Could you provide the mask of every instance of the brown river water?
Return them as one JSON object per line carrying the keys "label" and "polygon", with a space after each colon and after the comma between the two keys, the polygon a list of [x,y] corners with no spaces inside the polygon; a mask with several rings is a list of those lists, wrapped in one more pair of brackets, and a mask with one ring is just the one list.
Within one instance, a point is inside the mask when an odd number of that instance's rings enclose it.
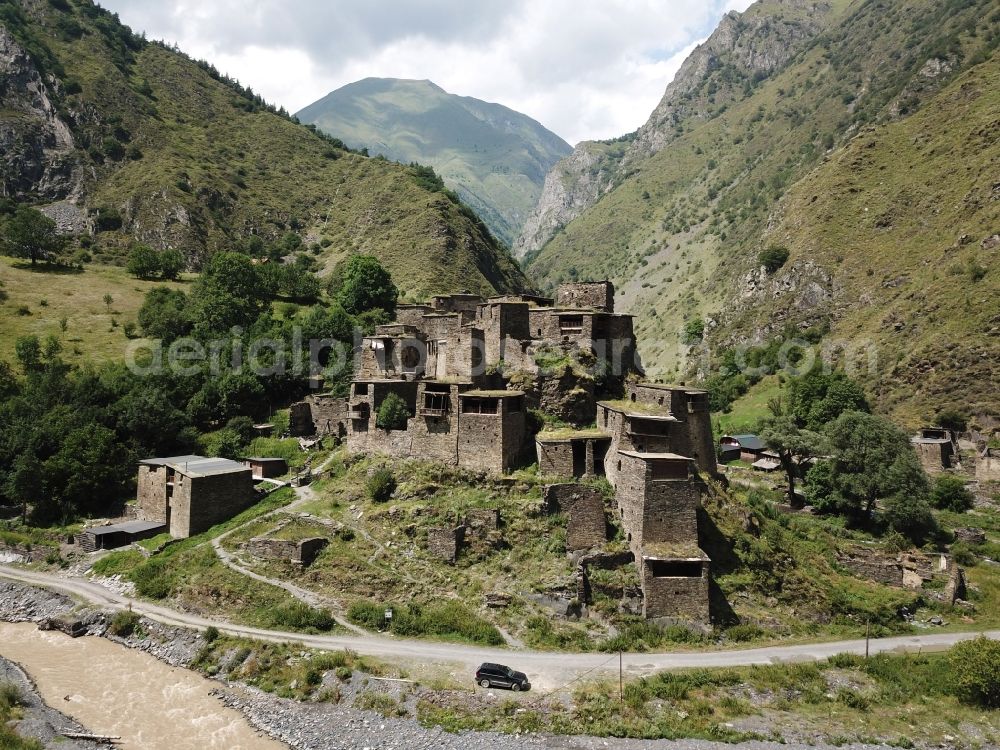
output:
{"label": "brown river water", "polygon": [[122,737],[119,747],[135,750],[288,750],[285,745],[259,734],[239,712],[226,707],[209,693],[216,684],[188,670],[172,667],[147,654],[95,637],[71,638],[61,633],[39,631],[34,624],[0,623],[0,655],[19,664],[32,678],[46,703],[77,720],[95,735]]}

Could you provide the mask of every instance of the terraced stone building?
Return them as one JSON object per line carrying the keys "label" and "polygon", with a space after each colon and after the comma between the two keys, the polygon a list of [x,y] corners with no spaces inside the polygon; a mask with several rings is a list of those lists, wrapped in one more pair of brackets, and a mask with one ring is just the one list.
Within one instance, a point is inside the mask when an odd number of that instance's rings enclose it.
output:
{"label": "terraced stone building", "polygon": [[[425,304],[399,306],[397,322],[378,327],[373,335],[364,338],[348,399],[314,396],[293,407],[299,424],[312,421],[317,432],[341,433],[350,451],[423,459],[485,472],[502,473],[538,461],[541,474],[563,479],[605,476],[615,489],[617,510],[641,578],[645,617],[709,621],[709,559],[699,546],[698,512],[704,487],[700,474],[715,475],[717,468],[706,392],[679,386],[642,382],[631,316],[614,313],[614,286],[608,281],[560,285],[554,297],[508,296],[487,299],[467,294],[437,296]],[[571,527],[588,531],[574,536],[602,543],[594,503],[567,504]],[[379,423],[379,411],[391,395],[405,403],[408,419],[388,430]],[[570,426],[538,431],[533,409]],[[444,529],[441,536],[451,558],[460,544],[458,530]],[[343,416],[331,427],[330,414]]]}

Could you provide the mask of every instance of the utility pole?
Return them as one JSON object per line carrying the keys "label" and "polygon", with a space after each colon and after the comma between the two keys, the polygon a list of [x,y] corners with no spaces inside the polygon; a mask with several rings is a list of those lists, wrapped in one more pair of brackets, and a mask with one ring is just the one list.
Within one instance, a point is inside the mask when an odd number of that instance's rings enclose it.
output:
{"label": "utility pole", "polygon": [[623,657],[622,652],[623,651],[619,650],[619,682],[620,704],[622,707],[624,702],[623,695]]}

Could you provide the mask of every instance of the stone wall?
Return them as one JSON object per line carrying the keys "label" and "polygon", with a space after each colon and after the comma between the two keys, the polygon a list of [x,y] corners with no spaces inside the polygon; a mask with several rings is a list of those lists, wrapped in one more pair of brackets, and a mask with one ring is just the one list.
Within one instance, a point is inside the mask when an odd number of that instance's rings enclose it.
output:
{"label": "stone wall", "polygon": [[315,434],[315,427],[312,416],[311,404],[307,401],[302,401],[291,404],[289,410],[289,433],[292,437],[309,436]]}
{"label": "stone wall", "polygon": [[647,619],[668,618],[706,622],[710,621],[708,563],[701,563],[702,571],[700,575],[687,577],[657,577],[648,569],[648,562],[644,560],[642,573],[643,603],[643,614]]}
{"label": "stone wall", "polygon": [[890,560],[873,555],[845,554],[838,556],[838,563],[854,575],[864,579],[895,587],[903,587],[903,571],[898,561],[894,559]]}
{"label": "stone wall", "polygon": [[140,464],[138,469],[137,482],[137,503],[136,518],[140,520],[167,524],[169,516],[167,494],[167,468],[163,466],[149,466],[145,464]]}
{"label": "stone wall", "polygon": [[347,428],[348,404],[347,399],[327,394],[317,394],[308,396],[306,400],[310,405],[311,413],[315,433],[323,435],[327,434],[341,436],[346,435]]}
{"label": "stone wall", "polygon": [[437,527],[429,529],[427,541],[428,550],[432,555],[450,563],[454,563],[464,539],[466,528],[462,526],[451,528],[446,528]]}
{"label": "stone wall", "polygon": [[563,477],[574,477],[573,447],[571,440],[537,440],[536,445],[536,453],[539,466],[539,473],[544,476]]}
{"label": "stone wall", "polygon": [[249,468],[244,471],[215,475],[191,477],[175,472],[174,490],[170,502],[170,535],[178,538],[186,538],[203,532],[215,525],[231,518],[254,504],[258,498],[254,490],[251,472]]}
{"label": "stone wall", "polygon": [[568,517],[566,549],[570,551],[593,548],[604,544],[607,540],[607,522],[605,514],[603,496],[596,488],[577,484],[558,484],[546,486],[543,491],[544,501],[548,509],[566,513]]}
{"label": "stone wall", "polygon": [[328,539],[321,537],[306,538],[298,541],[277,539],[266,537],[256,537],[247,541],[245,547],[247,552],[259,558],[285,560],[297,565],[309,566],[329,543]]}
{"label": "stone wall", "polygon": [[700,506],[702,484],[693,478],[686,479],[658,481],[653,479],[652,462],[631,456],[618,454],[621,466],[616,487],[616,498],[630,545],[637,558],[641,556],[641,549],[644,544],[663,543],[677,545],[698,546],[697,510]]}
{"label": "stone wall", "polygon": [[614,285],[609,281],[593,282],[569,283],[559,285],[556,290],[555,303],[556,307],[572,307],[589,308],[610,313],[614,311],[614,302],[615,292]]}
{"label": "stone wall", "polygon": [[500,509],[469,509],[466,514],[465,525],[470,532],[474,532],[480,535],[487,535],[492,532],[498,531],[500,526],[501,518]]}
{"label": "stone wall", "polygon": [[928,474],[940,473],[951,466],[952,456],[952,444],[948,442],[914,442],[914,446],[921,464]]}
{"label": "stone wall", "polygon": [[993,481],[1000,482],[1000,451],[993,449],[985,449],[977,456],[976,465],[976,479],[980,481]]}
{"label": "stone wall", "polygon": [[476,325],[483,331],[486,357],[486,362],[492,365],[505,359],[508,342],[513,342],[515,347],[519,348],[517,341],[530,339],[529,322],[529,305],[524,302],[491,302],[478,307]]}
{"label": "stone wall", "polygon": [[595,552],[583,556],[578,560],[576,576],[577,598],[581,603],[589,603],[591,599],[591,589],[589,577],[589,569],[594,568],[609,570],[620,568],[634,561],[634,555],[630,552],[619,552],[615,553]]}

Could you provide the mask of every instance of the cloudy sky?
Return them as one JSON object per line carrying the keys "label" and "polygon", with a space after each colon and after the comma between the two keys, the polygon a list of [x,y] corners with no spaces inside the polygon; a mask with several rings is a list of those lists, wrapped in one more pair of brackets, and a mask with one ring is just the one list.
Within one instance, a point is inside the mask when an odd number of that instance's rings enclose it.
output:
{"label": "cloudy sky", "polygon": [[119,13],[123,21],[149,37],[175,43],[191,56],[208,60],[272,102],[294,112],[343,85],[369,76],[430,79],[450,92],[498,102],[533,117],[571,143],[586,139],[614,137],[635,129],[644,122],[687,53],[709,34],[725,11],[746,9],[750,0],[443,0],[100,0],[103,6]]}

